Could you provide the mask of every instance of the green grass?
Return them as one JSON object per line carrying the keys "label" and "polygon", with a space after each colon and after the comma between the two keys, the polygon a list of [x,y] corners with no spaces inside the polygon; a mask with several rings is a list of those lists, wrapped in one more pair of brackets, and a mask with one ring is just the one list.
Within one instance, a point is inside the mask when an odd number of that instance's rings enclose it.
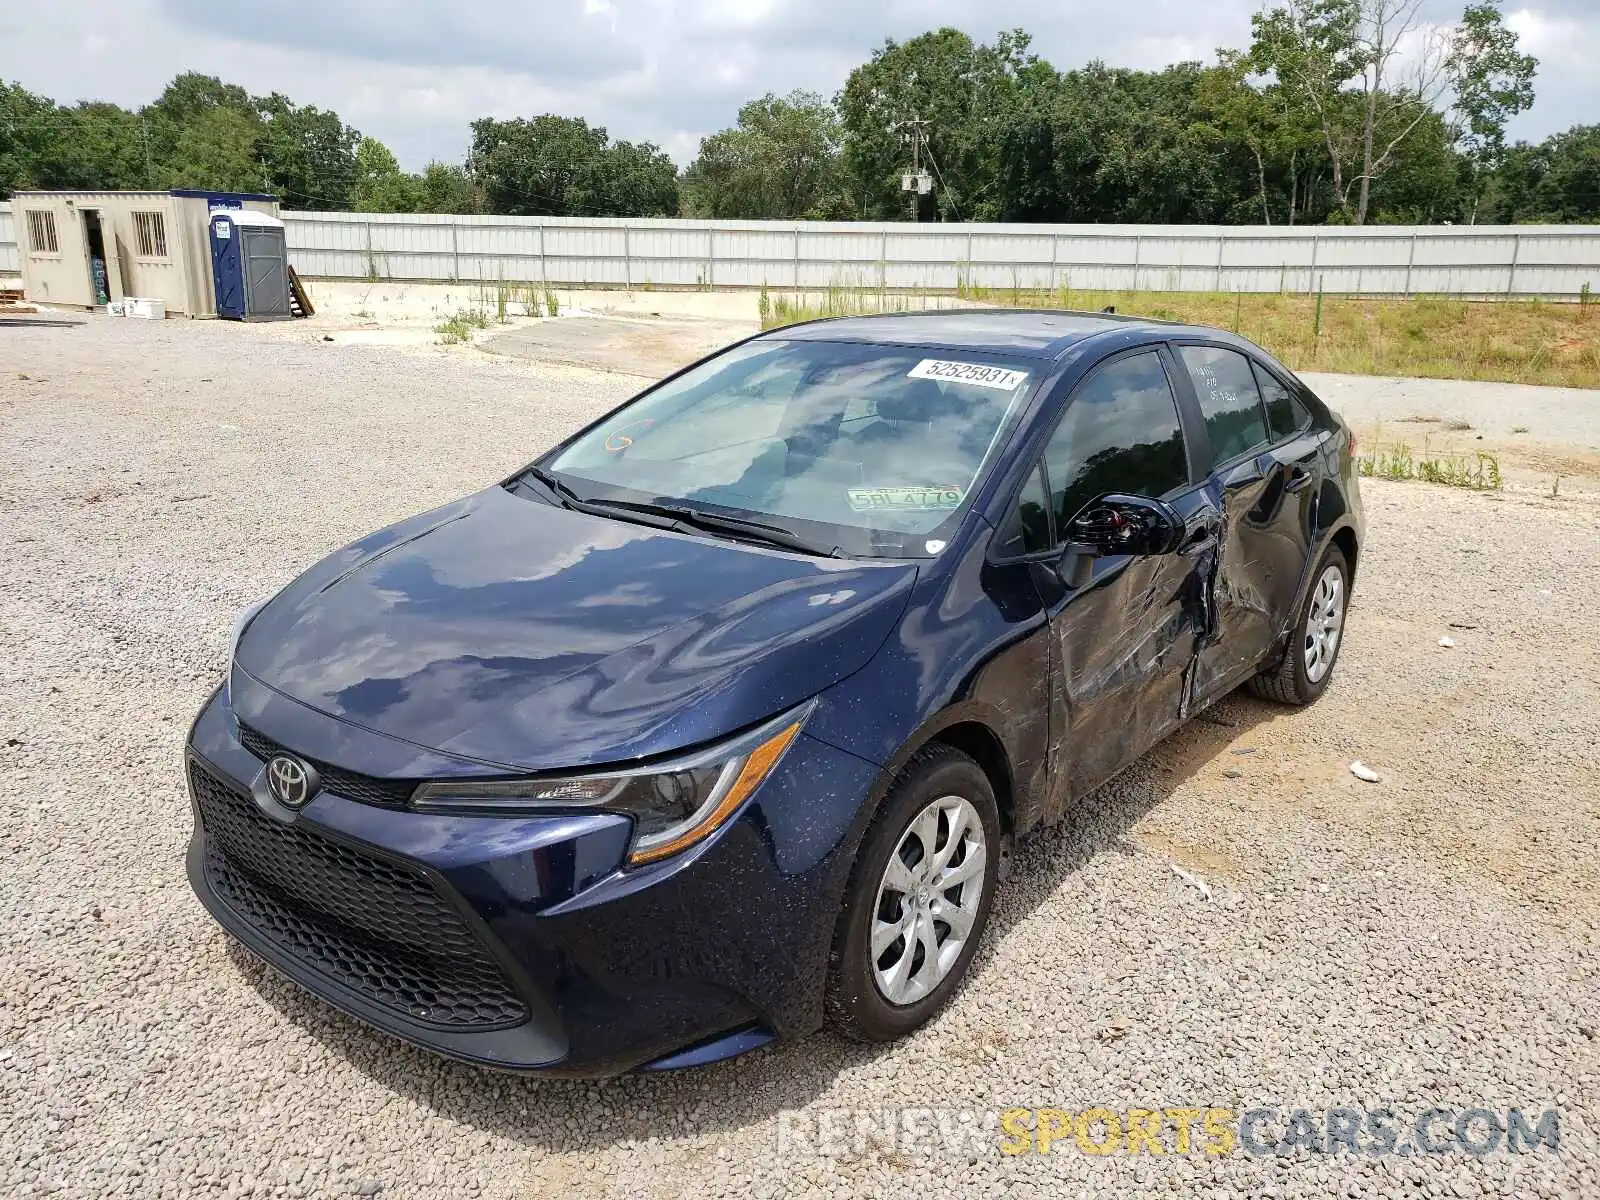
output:
{"label": "green grass", "polygon": [[[1480,380],[1600,389],[1600,305],[1590,299],[1576,305],[1541,302],[1471,302],[1430,296],[1381,300],[1277,294],[1088,291],[1064,286],[1052,291],[1022,288],[984,288],[961,283],[957,297],[980,305],[1096,311],[1111,305],[1120,313],[1216,327],[1236,332],[1269,350],[1293,369],[1340,373]],[[926,293],[912,294],[832,287],[820,292],[766,295],[761,321],[765,329],[820,317],[925,308],[949,301]]]}
{"label": "green grass", "polygon": [[440,343],[448,345],[462,343],[470,341],[473,330],[489,328],[494,321],[487,313],[473,309],[462,309],[433,328]]}
{"label": "green grass", "polygon": [[1489,453],[1432,452],[1425,443],[1420,452],[1414,452],[1405,441],[1387,444],[1378,443],[1370,452],[1358,455],[1357,464],[1361,476],[1392,480],[1412,480],[1481,491],[1499,490],[1502,486],[1502,477],[1497,457]]}

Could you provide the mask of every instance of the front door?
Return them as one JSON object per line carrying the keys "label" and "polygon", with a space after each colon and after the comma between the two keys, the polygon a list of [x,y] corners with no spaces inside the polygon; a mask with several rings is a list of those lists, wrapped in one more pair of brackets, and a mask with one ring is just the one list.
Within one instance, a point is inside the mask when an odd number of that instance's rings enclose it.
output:
{"label": "front door", "polygon": [[1043,456],[1056,540],[1078,514],[1108,492],[1166,498],[1186,521],[1184,548],[1178,553],[1149,556],[1111,556],[1094,559],[1090,576],[1075,587],[1063,583],[1049,597],[1064,711],[1053,796],[1059,805],[1096,787],[1179,724],[1186,714],[1188,680],[1208,618],[1206,585],[1216,548],[1217,513],[1202,480],[1193,475],[1164,352],[1154,348],[1119,356],[1102,365],[1075,390]]}

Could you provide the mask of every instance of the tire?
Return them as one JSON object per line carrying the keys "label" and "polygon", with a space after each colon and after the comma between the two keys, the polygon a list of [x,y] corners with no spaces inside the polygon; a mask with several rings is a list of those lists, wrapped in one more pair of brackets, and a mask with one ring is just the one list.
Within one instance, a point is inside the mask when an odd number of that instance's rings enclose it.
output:
{"label": "tire", "polygon": [[[849,881],[834,938],[826,996],[827,1023],[838,1033],[859,1041],[884,1042],[904,1036],[930,1019],[956,990],[984,933],[995,890],[1002,853],[1002,833],[993,789],[977,762],[951,747],[935,746],[918,751],[892,786],[864,840]],[[925,876],[930,830],[934,862],[948,860],[932,881]],[[874,931],[888,938],[877,957],[871,954]],[[937,881],[962,879],[947,890],[936,888]],[[930,959],[927,935],[931,933],[936,951]],[[949,833],[959,821],[961,832],[953,839]],[[891,878],[891,857],[900,860]]]}
{"label": "tire", "polygon": [[[1250,690],[1258,696],[1285,704],[1302,706],[1312,703],[1325,691],[1332,677],[1343,642],[1344,622],[1349,600],[1349,568],[1343,553],[1335,546],[1329,546],[1319,561],[1305,600],[1301,606],[1287,650],[1276,667],[1253,678],[1249,683]],[[1330,604],[1324,585],[1337,571],[1337,590],[1333,599],[1336,619],[1331,647],[1326,642]],[[1321,639],[1322,645],[1314,666],[1311,658],[1313,637]]]}

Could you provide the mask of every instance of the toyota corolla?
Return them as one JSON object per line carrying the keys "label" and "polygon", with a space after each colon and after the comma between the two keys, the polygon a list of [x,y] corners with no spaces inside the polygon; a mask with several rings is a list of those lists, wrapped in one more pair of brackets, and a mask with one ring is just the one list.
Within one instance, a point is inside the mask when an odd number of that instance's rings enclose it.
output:
{"label": "toyota corolla", "polygon": [[294,981],[361,1020],[430,1050],[501,1068],[590,1076],[700,1064],[823,1027],[880,1042],[916,1029],[946,1003],[973,959],[1015,839],[1051,822],[1184,721],[1242,684],[1283,703],[1310,703],[1330,684],[1364,534],[1349,431],[1299,379],[1255,345],[1218,331],[1102,315],[1003,311],[850,318],[789,327],[737,344],[653,386],[501,483],[339,549],[237,622],[226,680],[195,720],[186,757],[196,825],[187,862],[193,889],[223,928]]}

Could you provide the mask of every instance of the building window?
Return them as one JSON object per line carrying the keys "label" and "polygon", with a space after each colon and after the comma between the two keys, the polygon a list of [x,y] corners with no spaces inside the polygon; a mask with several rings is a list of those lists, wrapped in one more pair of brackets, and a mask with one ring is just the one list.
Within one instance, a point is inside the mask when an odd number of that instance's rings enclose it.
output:
{"label": "building window", "polygon": [[54,212],[47,210],[27,210],[27,220],[30,254],[55,254],[59,252]]}
{"label": "building window", "polygon": [[166,258],[168,253],[164,224],[164,214],[157,212],[134,212],[134,217],[138,256],[146,258]]}

